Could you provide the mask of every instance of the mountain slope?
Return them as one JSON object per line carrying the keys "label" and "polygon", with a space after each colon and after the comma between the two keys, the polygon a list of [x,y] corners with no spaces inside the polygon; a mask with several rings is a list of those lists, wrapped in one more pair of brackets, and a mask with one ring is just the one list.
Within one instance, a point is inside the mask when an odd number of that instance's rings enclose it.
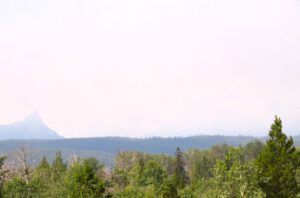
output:
{"label": "mountain slope", "polygon": [[[44,156],[52,160],[55,156],[55,153],[60,150],[65,160],[69,159],[72,154],[80,157],[95,157],[102,161],[105,165],[110,166],[112,165],[114,156],[120,151],[127,151],[131,150],[155,154],[161,154],[161,153],[173,155],[178,146],[184,151],[191,149],[207,149],[212,147],[213,145],[225,143],[234,146],[243,145],[253,140],[258,139],[264,142],[267,138],[265,137],[260,138],[248,136],[209,136],[201,135],[201,136],[166,138],[161,138],[157,137],[141,139],[137,138],[113,137],[89,138],[60,139],[54,140],[8,140],[0,141],[0,156],[9,152],[22,146],[26,146],[35,151],[35,155],[38,155],[40,158]],[[300,147],[300,136],[294,136],[295,145]]]}
{"label": "mountain slope", "polygon": [[110,153],[114,155],[120,151],[125,151],[132,150],[149,153],[156,154],[162,153],[169,154],[173,154],[178,146],[184,151],[192,148],[205,149],[212,147],[213,145],[226,143],[227,144],[235,146],[246,144],[247,143],[258,138],[253,137],[243,136],[192,136],[194,137],[161,138],[157,137],[144,139],[133,138],[117,137],[88,138],[65,139],[55,140],[12,140],[0,141],[0,152],[4,152],[18,148],[23,145],[27,145],[34,149],[53,150],[69,150],[78,151],[78,150],[103,152]]}
{"label": "mountain slope", "polygon": [[54,131],[44,124],[40,117],[37,113],[32,113],[23,120],[22,121],[6,125],[0,125],[0,140],[17,139],[62,139],[63,137],[59,135]]}

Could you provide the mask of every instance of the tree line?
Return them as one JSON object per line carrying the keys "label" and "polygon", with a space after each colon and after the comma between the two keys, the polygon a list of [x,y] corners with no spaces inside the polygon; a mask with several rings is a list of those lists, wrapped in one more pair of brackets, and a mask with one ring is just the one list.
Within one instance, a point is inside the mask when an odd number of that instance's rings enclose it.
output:
{"label": "tree line", "polygon": [[266,143],[256,140],[241,146],[235,147],[224,144],[216,145],[207,150],[191,149],[183,153],[179,147],[174,151],[174,155],[156,154],[151,154],[134,151],[119,152],[115,158],[115,163],[113,168],[106,167],[95,158],[88,158],[82,159],[72,155],[66,163],[62,157],[58,151],[55,158],[51,163],[45,157],[35,166],[30,165],[30,151],[24,147],[14,152],[9,156],[0,157],[0,197],[30,198],[39,197],[99,198],[109,197],[186,198],[216,197],[225,198],[293,198],[299,196],[300,174],[299,168],[300,162],[300,155],[294,145],[292,138],[287,136],[282,130],[282,122],[277,116],[271,127],[268,139]]}

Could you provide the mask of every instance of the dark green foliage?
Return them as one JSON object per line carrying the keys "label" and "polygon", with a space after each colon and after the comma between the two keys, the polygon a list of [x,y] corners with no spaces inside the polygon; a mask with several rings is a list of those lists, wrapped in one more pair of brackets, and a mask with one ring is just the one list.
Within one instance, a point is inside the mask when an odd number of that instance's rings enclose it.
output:
{"label": "dark green foliage", "polygon": [[94,158],[80,158],[73,155],[69,162],[64,161],[61,152],[57,152],[51,164],[44,156],[38,165],[27,167],[28,171],[26,177],[18,168],[10,167],[9,163],[2,166],[5,158],[0,158],[0,178],[3,185],[1,197],[26,198],[38,198],[42,197],[57,198],[65,197],[70,198],[108,198],[112,197],[120,198],[124,197],[147,198],[205,198],[209,197],[222,198],[262,198],[266,197],[275,198],[296,197],[300,183],[299,154],[293,145],[293,140],[283,133],[280,119],[276,118],[270,132],[270,137],[266,145],[256,140],[245,145],[234,147],[226,144],[216,145],[206,150],[192,149],[184,152],[178,147],[175,152],[175,156],[164,154],[152,154],[133,151],[127,151],[119,152],[115,158],[115,165],[111,170]]}
{"label": "dark green foliage", "polygon": [[36,188],[38,192],[38,194],[43,195],[47,195],[48,190],[49,192],[51,172],[51,168],[46,158],[44,157],[40,163],[34,170],[32,174],[32,179],[30,183],[37,187]]}
{"label": "dark green foliage", "polygon": [[5,183],[3,189],[3,197],[12,198],[10,197],[17,198],[37,198],[43,195],[42,190],[40,184],[36,181],[29,181],[29,183],[28,183],[23,179],[19,177],[15,177],[10,180],[6,182]]}
{"label": "dark green foliage", "polygon": [[91,160],[85,160],[81,163],[76,163],[72,165],[70,169],[67,173],[65,181],[66,189],[66,196],[71,198],[75,198],[96,197],[103,197],[105,191],[104,182],[96,175],[97,171],[97,170],[94,165],[93,167],[91,163],[90,164]]}
{"label": "dark green foliage", "polygon": [[11,180],[6,182],[3,188],[3,197],[8,197],[6,198],[13,197],[19,198],[24,197],[28,197],[28,187],[25,181],[20,178],[16,177]]}
{"label": "dark green foliage", "polygon": [[188,181],[188,177],[185,168],[185,162],[182,151],[181,151],[179,147],[177,147],[175,155],[174,170],[173,176],[174,180],[174,183],[176,187],[180,189],[184,188]]}
{"label": "dark green foliage", "polygon": [[49,185],[49,189],[47,192],[47,197],[61,197],[65,196],[65,185],[64,180],[67,170],[67,164],[63,162],[62,156],[60,151],[56,153],[56,156],[54,160],[50,169],[50,176],[49,181],[50,179]]}
{"label": "dark green foliage", "polygon": [[38,180],[41,181],[48,180],[50,178],[51,174],[51,168],[46,158],[44,157],[40,163],[35,169],[33,173],[33,178]]}
{"label": "dark green foliage", "polygon": [[224,144],[222,145],[216,145],[211,148],[211,149],[207,150],[203,150],[193,149],[188,151],[187,154],[187,166],[190,178],[192,183],[196,182],[197,183],[199,179],[201,182],[204,178],[206,180],[211,178],[213,175],[213,169],[218,159],[219,160],[224,160],[228,152],[230,147],[228,145]]}
{"label": "dark green foliage", "polygon": [[175,198],[179,197],[178,192],[178,191],[175,181],[174,183],[174,179],[169,177],[170,178],[168,178],[163,182],[165,183],[162,183],[161,189],[161,193],[162,197],[167,198]]}
{"label": "dark green foliage", "polygon": [[67,166],[63,161],[60,150],[59,152],[56,153],[56,156],[52,164],[51,171],[51,178],[53,182],[59,182],[67,169]]}
{"label": "dark green foliage", "polygon": [[246,160],[252,160],[257,158],[259,154],[262,150],[264,146],[264,143],[259,140],[256,140],[252,141],[248,143],[243,147],[243,151],[245,159]]}
{"label": "dark green foliage", "polygon": [[144,170],[142,174],[141,179],[144,183],[144,185],[154,185],[157,189],[161,187],[160,186],[164,181],[166,178],[167,177],[166,172],[161,166],[160,164],[153,160],[149,160],[145,165]]}
{"label": "dark green foliage", "polygon": [[213,145],[217,145],[225,143],[229,145],[236,146],[247,143],[255,139],[254,137],[242,136],[234,136],[203,135],[199,136],[166,138],[155,137],[151,138],[132,138],[112,137],[90,138],[79,138],[55,140],[12,140],[0,141],[0,153],[16,149],[24,145],[29,145],[39,151],[35,156],[37,159],[41,159],[45,155],[50,162],[55,158],[55,153],[58,148],[61,150],[63,159],[67,160],[70,155],[74,154],[82,158],[95,157],[106,165],[112,167],[113,165],[115,155],[120,151],[138,151],[153,154],[165,154],[172,155],[178,146],[184,151],[192,148],[203,149],[211,148]]}
{"label": "dark green foliage", "polygon": [[254,164],[253,166],[253,161],[249,161],[245,162],[241,146],[237,148],[230,148],[230,149],[224,160],[218,160],[214,168],[214,175],[213,180],[216,185],[216,191],[219,196],[224,197],[230,197],[234,198],[243,197],[254,197],[252,198],[264,197],[264,195],[261,191],[256,185],[254,176],[256,171]]}
{"label": "dark green foliage", "polygon": [[199,161],[195,162],[194,170],[193,171],[194,175],[191,176],[194,178],[202,178],[207,179],[212,176],[211,172],[212,164],[210,160],[205,156],[203,156]]}
{"label": "dark green foliage", "polygon": [[96,173],[103,169],[104,165],[99,162],[96,158],[89,157],[89,158],[84,159],[84,163],[85,163],[90,167],[91,167],[94,172]]}
{"label": "dark green foliage", "polygon": [[296,150],[293,144],[293,139],[290,137],[289,139],[282,131],[282,123],[280,118],[276,117],[274,122],[271,127],[269,134],[269,138],[267,141],[266,145],[262,151],[259,155],[256,162],[258,169],[257,177],[258,181],[258,184],[261,188],[267,195],[267,197],[274,198],[296,197],[296,196],[299,191],[296,180],[296,171],[299,166],[299,155]]}

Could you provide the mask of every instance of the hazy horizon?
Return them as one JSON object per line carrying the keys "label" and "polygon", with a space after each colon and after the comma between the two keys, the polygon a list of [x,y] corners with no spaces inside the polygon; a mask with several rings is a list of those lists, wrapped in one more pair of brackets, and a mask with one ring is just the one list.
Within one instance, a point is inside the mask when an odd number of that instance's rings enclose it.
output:
{"label": "hazy horizon", "polygon": [[28,1],[15,0],[0,2],[0,125],[21,120],[32,112],[37,111],[48,126],[65,137],[114,136],[126,136],[131,137],[209,135],[216,134],[266,136],[276,114],[282,118],[285,132],[290,135],[300,134],[300,77],[300,25],[300,2],[296,0],[259,0],[247,1],[229,0],[225,2],[220,0],[207,1],[203,0],[156,0],[150,1],[92,0],[88,2],[80,0],[69,1],[63,0]]}

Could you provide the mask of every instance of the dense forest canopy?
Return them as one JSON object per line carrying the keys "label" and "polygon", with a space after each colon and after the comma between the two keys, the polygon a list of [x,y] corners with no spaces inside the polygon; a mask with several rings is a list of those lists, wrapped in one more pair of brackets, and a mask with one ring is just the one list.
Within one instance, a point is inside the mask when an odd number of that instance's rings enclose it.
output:
{"label": "dense forest canopy", "polygon": [[61,152],[57,152],[54,160],[50,161],[45,157],[35,166],[31,165],[30,160],[34,154],[29,147],[22,147],[16,150],[9,155],[0,158],[0,188],[2,197],[134,197],[168,197],[172,198],[201,197],[242,197],[268,197],[273,198],[296,197],[299,192],[300,177],[299,172],[300,159],[292,138],[288,138],[283,132],[281,120],[277,116],[270,130],[266,143],[258,140],[254,140],[244,145],[234,146],[223,144],[215,145],[208,149],[191,149],[184,151],[179,147],[174,150],[172,155],[164,154],[153,154],[135,151],[119,151],[114,160],[114,165],[111,169],[95,158],[81,158],[75,155],[70,156],[67,162],[63,160]]}

